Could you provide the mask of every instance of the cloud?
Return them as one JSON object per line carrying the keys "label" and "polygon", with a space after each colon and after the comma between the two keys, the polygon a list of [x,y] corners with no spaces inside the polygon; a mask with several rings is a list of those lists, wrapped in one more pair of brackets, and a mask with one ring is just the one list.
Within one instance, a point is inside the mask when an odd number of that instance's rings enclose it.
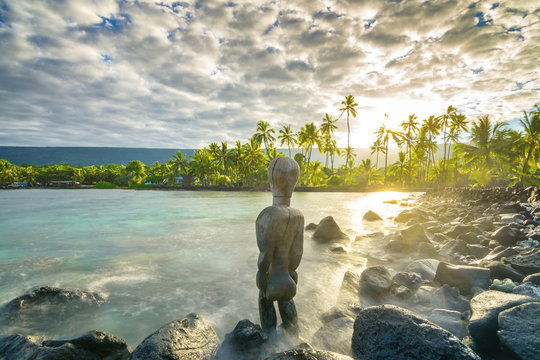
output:
{"label": "cloud", "polygon": [[[265,119],[277,128],[290,123],[295,131],[308,122],[319,123],[326,112],[335,116],[344,95],[354,94],[359,105],[359,117],[352,126],[354,146],[370,146],[372,133],[384,119],[383,113],[390,113],[390,125],[398,125],[409,113],[416,113],[420,119],[441,111],[451,104],[470,117],[489,112],[498,121],[518,117],[538,100],[540,77],[538,62],[540,55],[540,11],[536,1],[501,2],[445,0],[431,1],[360,1],[356,0],[286,1],[269,0],[249,1],[160,1],[102,0],[89,2],[59,1],[28,2],[7,0],[0,10],[0,145],[66,145],[167,147],[180,148],[201,147],[213,141],[246,141],[255,130],[257,120]],[[346,126],[341,123],[337,136],[343,146],[346,140]]]}

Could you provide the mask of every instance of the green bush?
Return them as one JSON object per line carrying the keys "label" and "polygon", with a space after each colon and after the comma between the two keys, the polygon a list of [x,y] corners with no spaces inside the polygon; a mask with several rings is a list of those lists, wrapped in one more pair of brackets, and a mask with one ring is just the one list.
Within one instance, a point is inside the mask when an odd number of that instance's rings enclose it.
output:
{"label": "green bush", "polygon": [[333,175],[332,177],[327,180],[326,184],[329,186],[341,186],[343,181],[341,176],[337,175]]}
{"label": "green bush", "polygon": [[101,181],[97,183],[95,187],[97,189],[114,189],[118,187],[114,184],[109,182],[103,181]]}
{"label": "green bush", "polygon": [[145,185],[147,184],[137,184],[131,183],[128,188],[131,189],[138,190],[147,189],[151,189],[155,186],[151,184]]}

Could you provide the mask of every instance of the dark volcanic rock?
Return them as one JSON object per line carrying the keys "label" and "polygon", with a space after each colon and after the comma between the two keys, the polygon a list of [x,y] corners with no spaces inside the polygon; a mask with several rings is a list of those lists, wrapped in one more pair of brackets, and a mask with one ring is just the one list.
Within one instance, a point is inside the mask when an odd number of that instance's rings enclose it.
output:
{"label": "dark volcanic rock", "polygon": [[411,296],[420,286],[422,282],[422,278],[417,273],[411,272],[400,272],[393,276],[390,291],[393,295],[403,298]]}
{"label": "dark volcanic rock", "polygon": [[448,310],[457,311],[462,313],[466,311],[470,310],[469,301],[466,297],[462,296],[457,288],[446,285],[441,286],[443,287],[438,288],[432,292],[430,299],[431,305],[435,308],[440,308]]}
{"label": "dark volcanic rock", "polygon": [[381,216],[374,212],[370,210],[363,216],[363,220],[366,221],[379,221],[383,220]]}
{"label": "dark volcanic rock", "polygon": [[499,326],[498,337],[503,345],[509,348],[522,359],[540,359],[540,303],[526,303],[501,312],[498,319]]}
{"label": "dark volcanic rock", "polygon": [[488,247],[476,244],[469,244],[467,245],[468,251],[469,253],[478,259],[480,259],[486,256],[490,251]]}
{"label": "dark volcanic rock", "polygon": [[510,225],[504,225],[494,231],[491,235],[491,240],[495,240],[504,246],[514,246],[517,241],[523,240],[523,236],[521,232]]}
{"label": "dark volcanic rock", "polygon": [[424,231],[423,227],[419,224],[415,224],[401,230],[400,233],[405,241],[408,245],[416,247],[418,243],[423,242],[430,242]]}
{"label": "dark volcanic rock", "polygon": [[0,359],[7,359],[30,360],[52,360],[56,359],[71,360],[87,359],[90,360],[99,360],[103,359],[112,360],[129,360],[131,353],[131,348],[127,345],[125,341],[110,333],[96,330],[70,340],[53,340],[43,341],[38,337],[15,335],[0,337]]}
{"label": "dark volcanic rock", "polygon": [[540,248],[536,248],[523,253],[511,256],[507,259],[510,263],[512,267],[525,275],[528,275],[540,272]]}
{"label": "dark volcanic rock", "polygon": [[488,290],[472,298],[470,303],[472,314],[468,327],[469,332],[477,349],[483,352],[489,352],[490,350],[497,349],[498,340],[497,336],[498,324],[498,315],[503,311],[519,305],[533,301],[535,300],[527,296],[505,293],[500,291]]}
{"label": "dark volcanic rock", "polygon": [[239,322],[231,333],[227,334],[223,342],[217,352],[216,360],[228,360],[232,359],[243,360],[259,359],[263,350],[263,345],[268,341],[260,326],[252,323],[250,320],[244,319]]}
{"label": "dark volcanic rock", "polygon": [[469,225],[459,224],[455,226],[451,229],[451,230],[445,233],[445,235],[450,236],[456,238],[461,235],[467,234],[478,235],[480,231],[479,230],[476,226],[472,225]]}
{"label": "dark volcanic rock", "polygon": [[540,286],[540,273],[536,273],[534,274],[533,274],[526,276],[523,280],[524,283],[531,283],[537,286]]}
{"label": "dark volcanic rock", "polygon": [[456,359],[480,359],[474,352],[457,338],[447,331],[407,310],[391,305],[384,305],[367,308],[361,311],[354,323],[354,331],[352,339],[352,354],[355,359],[369,360],[382,359],[421,359],[425,360]]}
{"label": "dark volcanic rock", "polygon": [[490,271],[487,269],[479,267],[459,265],[452,265],[442,262],[438,266],[434,281],[452,286],[458,288],[462,294],[468,294],[472,287],[476,287],[487,288],[490,283]]}
{"label": "dark volcanic rock", "polygon": [[324,324],[313,336],[313,343],[314,347],[347,355],[350,355],[351,343],[351,339],[353,331],[354,320],[348,317],[342,317]]}
{"label": "dark volcanic rock", "polygon": [[364,291],[368,294],[376,297],[387,293],[392,283],[392,277],[390,273],[386,267],[382,266],[376,266],[365,269],[362,273],[360,283],[362,291]]}
{"label": "dark volcanic rock", "polygon": [[196,314],[192,313],[182,319],[174,321],[165,325],[146,338],[137,346],[132,355],[131,360],[153,359],[158,360],[171,360],[180,359],[201,360],[212,359],[216,353],[219,344],[219,340],[212,326],[203,318]]}
{"label": "dark volcanic rock", "polygon": [[511,248],[506,248],[502,246],[498,246],[492,250],[489,254],[485,256],[483,260],[489,261],[494,260],[499,260],[505,257],[508,257],[519,253],[515,249]]}
{"label": "dark volcanic rock", "polygon": [[312,231],[316,229],[317,228],[317,224],[313,223],[308,223],[310,224],[306,225],[305,230],[310,231]]}
{"label": "dark volcanic rock", "polygon": [[491,279],[503,279],[508,278],[515,282],[521,283],[524,279],[524,275],[515,270],[511,267],[507,265],[501,263],[497,263],[489,266],[490,273]]}
{"label": "dark volcanic rock", "polygon": [[49,313],[54,314],[56,318],[76,312],[80,310],[103,304],[105,300],[99,293],[86,291],[77,289],[65,289],[46,286],[33,288],[23,295],[17,297],[0,307],[0,317],[9,318],[15,320],[20,317],[27,317],[31,320],[36,317]]}
{"label": "dark volcanic rock", "polygon": [[340,288],[340,292],[338,298],[338,305],[346,306],[352,304],[358,303],[359,301],[360,275],[355,272],[351,271],[347,271],[344,275],[342,283]]}
{"label": "dark volcanic rock", "polygon": [[353,360],[351,357],[344,355],[328,351],[309,349],[292,349],[280,353],[274,354],[266,358],[265,360]]}
{"label": "dark volcanic rock", "polygon": [[395,221],[395,222],[402,223],[406,223],[412,220],[419,222],[423,222],[428,221],[430,217],[428,213],[422,210],[415,208],[413,209],[405,210],[401,212],[396,216]]}
{"label": "dark volcanic rock", "polygon": [[465,324],[462,318],[462,314],[457,311],[448,310],[444,309],[433,309],[431,313],[427,319],[435,324],[448,331],[461,340],[465,335]]}
{"label": "dark volcanic rock", "polygon": [[440,261],[435,259],[419,259],[421,260],[416,260],[410,263],[406,268],[406,272],[413,272],[419,274],[424,280],[431,281],[435,278],[436,271]]}
{"label": "dark volcanic rock", "polygon": [[341,230],[335,221],[332,216],[328,216],[323,218],[317,226],[313,235],[313,239],[319,242],[324,243],[334,241],[338,241],[344,239],[348,239],[348,236],[344,233]]}

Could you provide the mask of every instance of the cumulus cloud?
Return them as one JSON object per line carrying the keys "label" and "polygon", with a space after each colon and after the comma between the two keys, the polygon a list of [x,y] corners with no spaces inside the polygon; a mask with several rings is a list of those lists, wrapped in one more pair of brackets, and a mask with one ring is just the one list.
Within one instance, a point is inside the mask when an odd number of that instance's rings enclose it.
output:
{"label": "cumulus cloud", "polygon": [[[258,120],[267,120],[276,128],[290,123],[296,131],[307,122],[319,122],[326,112],[336,115],[343,96],[353,94],[359,104],[359,117],[352,122],[353,145],[369,146],[374,131],[389,113],[392,127],[414,112],[421,119],[444,109],[451,104],[470,117],[487,114],[498,120],[511,120],[537,103],[540,89],[540,10],[536,1],[488,1],[440,0],[378,1],[350,0],[166,1],[97,0],[92,2],[52,1],[31,2],[4,0],[0,5],[0,145],[134,146],[186,148],[203,146],[214,141],[246,141],[254,131]],[[346,126],[342,123],[337,136],[343,146],[346,139]]]}

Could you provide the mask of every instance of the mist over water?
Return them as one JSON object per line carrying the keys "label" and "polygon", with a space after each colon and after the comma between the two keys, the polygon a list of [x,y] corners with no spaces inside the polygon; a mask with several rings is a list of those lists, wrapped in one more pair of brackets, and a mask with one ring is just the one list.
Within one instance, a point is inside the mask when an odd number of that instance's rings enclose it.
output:
{"label": "mist over water", "polygon": [[[92,329],[107,330],[123,338],[134,347],[148,335],[164,324],[196,311],[211,321],[221,339],[232,330],[238,321],[246,318],[258,324],[257,291],[255,283],[258,252],[255,235],[255,221],[260,211],[272,203],[272,193],[103,190],[29,190],[0,192],[0,305],[36,286],[52,286],[97,291],[108,299],[102,306],[82,311],[74,316],[54,316],[21,324],[0,325],[0,334],[22,333],[59,339],[72,337]],[[319,316],[335,304],[344,272],[349,269],[360,271],[367,265],[363,254],[378,252],[377,240],[366,238],[353,245],[351,253],[346,255],[330,253],[327,245],[316,245],[311,239],[311,232],[304,232],[304,255],[298,271],[299,283],[295,299],[301,328],[301,336],[309,338],[320,326]],[[362,217],[367,210],[373,210],[386,219],[397,214],[403,207],[382,202],[388,200],[399,200],[409,197],[410,193],[381,192],[377,193],[294,193],[290,205],[303,211],[306,225],[311,222],[317,223],[330,214],[351,239],[377,231],[387,231],[393,227],[390,221],[373,225],[362,223]]]}

